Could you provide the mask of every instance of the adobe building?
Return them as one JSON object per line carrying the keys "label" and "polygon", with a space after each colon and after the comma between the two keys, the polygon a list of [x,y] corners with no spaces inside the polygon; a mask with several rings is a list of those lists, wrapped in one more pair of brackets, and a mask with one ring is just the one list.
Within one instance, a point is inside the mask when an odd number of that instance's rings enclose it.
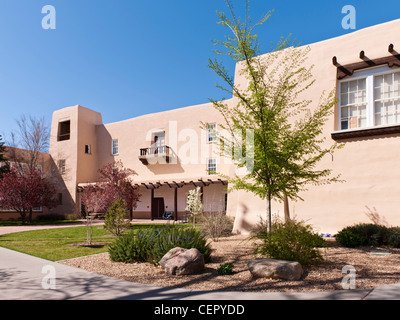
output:
{"label": "adobe building", "polygon": [[[344,182],[320,186],[309,186],[308,190],[300,195],[305,201],[289,202],[289,208],[292,216],[307,221],[322,233],[335,233],[343,227],[360,222],[371,222],[366,213],[371,210],[383,221],[392,226],[400,225],[400,165],[400,19],[309,45],[308,63],[312,63],[315,83],[307,93],[307,98],[313,101],[312,106],[317,104],[323,91],[329,92],[336,88],[338,103],[324,128],[325,143],[330,145],[337,140],[345,146],[331,155],[324,157],[319,164],[320,168],[332,169],[332,175],[340,174]],[[223,212],[235,218],[234,231],[246,233],[261,218],[266,218],[266,201],[244,191],[227,192],[228,182],[214,172],[231,175],[237,170],[234,165],[215,151],[213,131],[218,123],[225,123],[211,103],[202,104],[138,117],[114,123],[104,124],[100,113],[78,105],[54,111],[51,130],[50,155],[58,166],[76,213],[80,212],[81,205],[79,192],[86,184],[98,181],[98,169],[108,163],[121,160],[124,166],[138,172],[133,181],[140,187],[141,199],[133,217],[158,219],[164,211],[172,211],[179,216],[185,214],[186,199],[188,192],[196,186],[202,187],[204,210],[208,212]],[[240,76],[237,66],[234,83],[246,86],[246,79]],[[273,212],[283,216],[283,203],[273,203]],[[208,124],[208,130],[200,130],[200,122]],[[235,106],[235,98],[225,102]]]}

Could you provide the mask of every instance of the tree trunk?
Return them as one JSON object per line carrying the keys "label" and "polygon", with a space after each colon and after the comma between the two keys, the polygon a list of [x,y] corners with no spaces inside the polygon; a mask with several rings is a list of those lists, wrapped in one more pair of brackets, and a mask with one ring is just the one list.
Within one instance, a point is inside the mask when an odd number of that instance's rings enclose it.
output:
{"label": "tree trunk", "polygon": [[29,223],[32,224],[32,208],[30,208],[29,211]]}
{"label": "tree trunk", "polygon": [[271,192],[268,191],[267,194],[267,232],[271,232],[272,226],[272,216],[271,199]]}
{"label": "tree trunk", "polygon": [[285,223],[289,222],[290,220],[289,202],[288,198],[286,194],[284,194],[284,211]]}

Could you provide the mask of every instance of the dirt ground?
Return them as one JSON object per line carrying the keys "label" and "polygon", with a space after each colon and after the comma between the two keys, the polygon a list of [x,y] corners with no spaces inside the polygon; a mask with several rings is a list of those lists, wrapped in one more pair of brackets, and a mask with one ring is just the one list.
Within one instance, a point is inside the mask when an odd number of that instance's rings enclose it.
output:
{"label": "dirt ground", "polygon": [[[129,281],[158,286],[176,287],[200,290],[258,291],[280,292],[301,292],[342,290],[342,278],[347,275],[342,273],[343,266],[352,265],[356,271],[356,289],[371,289],[377,286],[400,282],[400,249],[385,249],[390,255],[377,255],[371,254],[372,248],[344,248],[337,245],[335,239],[327,239],[328,247],[320,249],[325,261],[318,265],[304,268],[304,275],[300,281],[289,281],[260,278],[253,278],[247,267],[247,263],[255,258],[253,245],[246,237],[237,235],[221,239],[216,242],[210,242],[213,250],[211,263],[207,263],[205,269],[201,274],[187,276],[167,276],[162,269],[147,263],[136,263],[130,264],[110,261],[108,253],[100,254],[63,261],[61,263],[104,275]],[[218,275],[217,268],[224,263],[234,263],[234,271],[233,275]]]}

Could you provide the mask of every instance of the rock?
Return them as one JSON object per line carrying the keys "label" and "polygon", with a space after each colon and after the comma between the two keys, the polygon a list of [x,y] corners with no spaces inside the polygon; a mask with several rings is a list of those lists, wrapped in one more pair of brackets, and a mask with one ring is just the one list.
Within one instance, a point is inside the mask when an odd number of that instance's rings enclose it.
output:
{"label": "rock", "polygon": [[167,274],[174,275],[188,275],[198,273],[204,270],[204,258],[198,249],[193,248],[191,249],[185,249],[178,247],[172,249],[165,254],[159,263],[164,269]]}
{"label": "rock", "polygon": [[249,270],[254,277],[262,277],[275,279],[294,280],[299,280],[303,273],[303,269],[300,263],[293,261],[279,260],[263,258],[261,259],[256,259],[249,262],[248,265]]}

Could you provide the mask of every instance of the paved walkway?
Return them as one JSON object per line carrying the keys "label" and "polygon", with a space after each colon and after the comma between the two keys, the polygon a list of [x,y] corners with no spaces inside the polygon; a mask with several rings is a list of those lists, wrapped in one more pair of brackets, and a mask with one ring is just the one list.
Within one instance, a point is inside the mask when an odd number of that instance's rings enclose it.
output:
{"label": "paved walkway", "polygon": [[[251,292],[202,291],[152,286],[125,281],[101,275],[58,263],[49,261],[0,247],[0,300],[110,300],[114,299],[133,300],[238,300],[400,300],[400,283],[378,287],[373,290],[346,290],[326,292],[288,293],[276,292],[271,293]],[[0,227],[0,233],[3,228],[12,228],[10,227]],[[47,226],[35,226],[44,228]]]}

